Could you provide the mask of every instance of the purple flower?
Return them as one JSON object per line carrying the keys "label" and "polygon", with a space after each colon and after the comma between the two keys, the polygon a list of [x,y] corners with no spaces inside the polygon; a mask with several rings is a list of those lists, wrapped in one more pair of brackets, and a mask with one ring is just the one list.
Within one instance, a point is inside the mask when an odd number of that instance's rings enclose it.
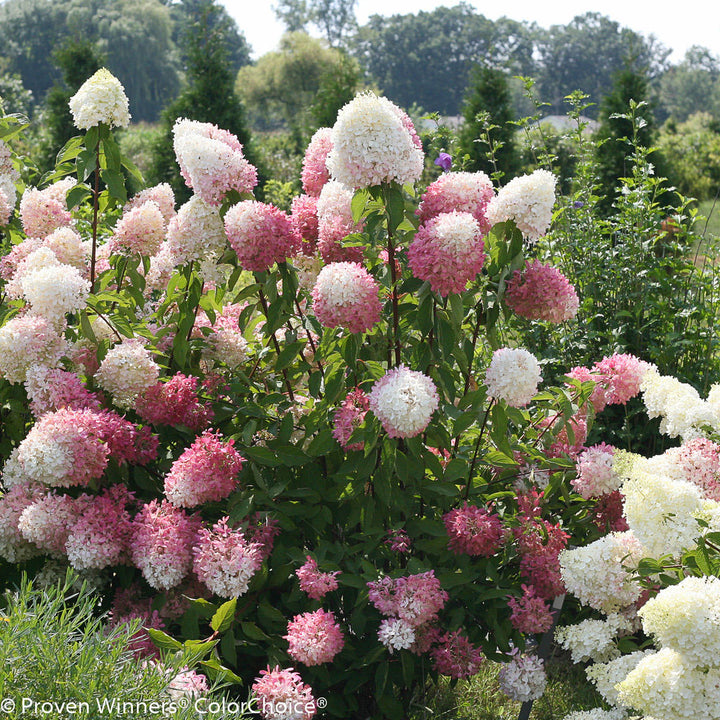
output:
{"label": "purple flower", "polygon": [[434,164],[441,167],[446,173],[451,169],[452,164],[452,160],[451,155],[442,151],[434,161]]}
{"label": "purple flower", "polygon": [[578,209],[582,208],[584,206],[584,202],[582,201],[574,201],[573,204],[573,208]]}

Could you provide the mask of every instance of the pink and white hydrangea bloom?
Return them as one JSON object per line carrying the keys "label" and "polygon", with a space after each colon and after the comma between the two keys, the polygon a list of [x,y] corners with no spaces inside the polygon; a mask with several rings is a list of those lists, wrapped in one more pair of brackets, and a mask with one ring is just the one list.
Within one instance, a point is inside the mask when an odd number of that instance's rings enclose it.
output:
{"label": "pink and white hydrangea bloom", "polygon": [[519,315],[528,319],[559,323],[570,320],[576,316],[579,306],[579,299],[574,288],[559,270],[536,260],[532,262],[527,261],[525,269],[515,271],[507,286],[505,300],[508,306]]}
{"label": "pink and white hydrangea bloom", "polygon": [[415,436],[423,432],[429,423],[433,413],[438,407],[438,396],[436,388],[432,380],[421,372],[410,370],[403,364],[389,371],[374,384],[369,396],[370,408],[390,437],[406,438]]}
{"label": "pink and white hydrangea bloom", "polygon": [[309,666],[315,666],[332,661],[344,646],[344,637],[341,629],[335,620],[334,614],[322,609],[312,612],[307,612],[296,616],[288,623],[287,634],[284,638],[289,642],[288,654],[295,660]]}
{"label": "pink and white hydrangea bloom", "polygon": [[490,396],[496,399],[502,399],[509,405],[515,407],[523,407],[528,404],[537,391],[541,378],[540,366],[534,355],[524,349],[501,348],[495,351],[486,372],[485,381]]}

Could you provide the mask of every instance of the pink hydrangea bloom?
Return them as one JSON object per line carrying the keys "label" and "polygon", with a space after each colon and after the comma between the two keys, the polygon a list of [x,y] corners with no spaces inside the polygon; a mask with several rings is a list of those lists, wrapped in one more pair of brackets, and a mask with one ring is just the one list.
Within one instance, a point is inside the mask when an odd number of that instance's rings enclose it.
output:
{"label": "pink hydrangea bloom", "polygon": [[132,527],[130,517],[126,507],[134,497],[123,485],[114,485],[96,496],[84,494],[78,498],[79,518],[71,529],[66,542],[66,550],[69,562],[76,570],[101,569],[126,562],[129,541]]}
{"label": "pink hydrangea bloom", "polygon": [[256,201],[243,201],[230,208],[225,216],[225,229],[230,244],[237,254],[241,265],[245,270],[258,271],[268,270],[275,262],[283,262],[299,250],[300,240],[293,230],[289,216],[274,206]]}
{"label": "pink hydrangea bloom", "polygon": [[344,646],[344,636],[332,613],[321,609],[314,612],[308,612],[295,616],[288,624],[287,635],[283,637],[289,642],[288,654],[295,660],[309,666],[319,665],[327,662],[331,662]]}
{"label": "pink hydrangea bloom", "polygon": [[110,249],[112,253],[137,253],[144,256],[151,256],[157,252],[165,238],[167,229],[165,219],[159,206],[153,200],[149,200],[125,212],[116,225],[113,237],[110,242]]}
{"label": "pink hydrangea bloom", "polygon": [[171,187],[168,183],[161,183],[161,184],[144,189],[134,196],[123,208],[123,214],[149,201],[155,202],[160,209],[166,225],[175,214],[175,200],[173,191]]}
{"label": "pink hydrangea bloom", "polygon": [[260,670],[260,677],[256,678],[252,686],[252,690],[258,701],[257,706],[261,716],[267,720],[310,720],[316,713],[316,702],[313,696],[311,687],[303,682],[301,676],[291,668],[281,669],[276,666],[272,671],[268,665],[267,670]]}
{"label": "pink hydrangea bloom", "polygon": [[369,398],[363,390],[358,388],[348,393],[343,403],[335,412],[334,417],[333,436],[345,450],[361,451],[364,446],[364,442],[348,443],[353,431],[362,424],[366,413],[369,408]]}
{"label": "pink hydrangea bloom", "polygon": [[180,700],[186,697],[196,698],[208,693],[210,689],[205,676],[185,666],[174,676],[167,688],[166,691],[173,700]]}
{"label": "pink hydrangea bloom", "polygon": [[43,246],[43,240],[39,238],[35,238],[29,237],[11,248],[7,254],[0,258],[0,277],[4,280],[9,281],[16,273],[21,262],[31,254]]}
{"label": "pink hydrangea bloom", "polygon": [[37,418],[47,412],[52,412],[65,408],[80,410],[85,409],[100,410],[100,399],[96,394],[89,391],[77,374],[57,368],[49,368],[43,365],[33,365],[28,370],[25,385],[30,401],[30,409]]}
{"label": "pink hydrangea bloom", "polygon": [[498,515],[490,512],[484,508],[469,506],[466,501],[461,509],[454,509],[444,515],[443,519],[449,538],[449,548],[456,554],[467,554],[473,556],[489,557],[495,554],[502,545],[504,532],[502,521]]}
{"label": "pink hydrangea bloom", "polygon": [[557,269],[534,260],[533,262],[527,261],[525,269],[515,271],[507,286],[505,300],[508,306],[519,315],[528,319],[560,323],[574,318],[578,312],[579,301],[576,291],[563,274]]}
{"label": "pink hydrangea bloom", "polygon": [[338,584],[336,577],[340,571],[328,572],[319,572],[317,563],[312,557],[308,555],[305,564],[300,567],[295,573],[299,579],[300,589],[307,594],[310,599],[319,600],[326,594],[338,588]]}
{"label": "pink hydrangea bloom", "polygon": [[42,497],[24,509],[18,521],[18,528],[25,539],[31,542],[41,550],[51,556],[59,558],[65,556],[65,546],[71,530],[77,521],[79,512],[76,501],[68,495],[58,495],[51,493]]}
{"label": "pink hydrangea bloom", "polygon": [[136,402],[135,408],[138,414],[144,421],[158,425],[181,425],[187,427],[191,430],[197,432],[207,427],[211,422],[213,415],[212,409],[209,403],[201,401],[198,395],[198,378],[178,373],[165,382],[160,382],[149,388]]}
{"label": "pink hydrangea bloom", "polygon": [[119,415],[111,411],[104,411],[87,416],[99,437],[107,444],[110,456],[120,464],[145,465],[157,458],[159,441],[157,436],[152,434],[151,429],[146,426],[137,426]]}
{"label": "pink hydrangea bloom", "polygon": [[534,587],[522,584],[521,588],[523,593],[519,599],[514,597],[509,598],[508,604],[512,612],[510,619],[511,623],[516,630],[523,633],[545,633],[552,627],[553,619],[550,608],[543,598],[538,596]]}
{"label": "pink hydrangea bloom", "polygon": [[[198,313],[193,331],[193,337],[204,338],[208,345],[205,358],[226,365],[230,368],[237,368],[247,360],[248,354],[248,344],[239,325],[239,316],[246,307],[245,303],[224,305],[220,312],[216,314],[214,322],[210,321],[204,310]],[[210,333],[203,332],[203,328],[210,328]]]}
{"label": "pink hydrangea bloom", "polygon": [[460,629],[453,632],[447,633],[442,637],[438,646],[431,651],[435,668],[438,673],[455,678],[468,678],[478,673],[483,660],[481,650],[473,646]]}
{"label": "pink hydrangea bloom", "polygon": [[167,590],[180,584],[192,569],[192,549],[195,544],[202,522],[199,517],[186,515],[185,511],[164,500],[153,500],[144,506],[133,521],[130,548],[132,561],[141,571],[145,579],[151,587],[160,590]]}
{"label": "pink hydrangea bloom", "polygon": [[367,583],[369,590],[369,599],[380,612],[389,617],[397,617],[405,621],[414,628],[435,620],[439,611],[443,608],[449,597],[447,593],[442,588],[439,581],[432,570],[427,572],[398,578],[384,577],[377,581]]}
{"label": "pink hydrangea bloom", "polygon": [[627,521],[624,516],[624,497],[619,489],[599,498],[596,505],[593,516],[593,522],[602,532],[624,532],[630,529]]}
{"label": "pink hydrangea bloom", "polygon": [[310,195],[300,195],[293,199],[291,207],[291,222],[294,233],[303,240],[300,250],[303,254],[310,255],[314,253],[317,245],[319,231],[318,227],[317,198]]}
{"label": "pink hydrangea bloom", "polygon": [[439,401],[436,388],[431,378],[418,371],[410,370],[403,364],[387,372],[383,377],[376,381],[369,395],[370,408],[390,437],[408,438],[416,436],[423,432],[429,423],[433,413],[437,409]]}
{"label": "pink hydrangea bloom", "polygon": [[9,222],[15,209],[14,200],[9,197],[4,188],[0,188],[0,227],[5,227]]}
{"label": "pink hydrangea bloom", "polygon": [[22,535],[18,527],[19,520],[24,510],[40,500],[45,495],[40,485],[32,483],[15,484],[0,497],[0,556],[9,562],[14,563],[22,562],[39,554],[40,551],[36,545]]}
{"label": "pink hydrangea bloom", "polygon": [[209,205],[220,205],[226,194],[232,189],[240,193],[251,193],[257,182],[257,169],[247,161],[242,152],[242,146],[234,135],[211,124],[183,119],[178,119],[173,129],[175,151],[182,175],[189,187]]}
{"label": "pink hydrangea bloom", "polygon": [[167,274],[168,270],[172,273],[172,267],[179,266],[194,260],[202,261],[208,257],[221,255],[227,246],[225,228],[218,208],[207,203],[198,196],[194,196],[181,207],[178,212],[169,222],[167,230],[167,242],[154,257],[157,266],[155,272],[159,275]]}
{"label": "pink hydrangea bloom", "polygon": [[586,449],[580,453],[577,459],[577,475],[571,482],[576,491],[586,499],[608,494],[618,489],[622,481],[613,469],[614,454],[616,449],[612,446],[605,443],[601,443]]}
{"label": "pink hydrangea bloom", "polygon": [[39,315],[25,315],[14,317],[0,328],[0,373],[9,383],[20,383],[26,380],[28,369],[35,364],[50,367],[55,367],[67,350],[67,344],[63,336],[49,319]]}
{"label": "pink hydrangea bloom", "polygon": [[483,236],[487,234],[491,226],[485,215],[485,210],[488,203],[494,196],[492,181],[484,172],[449,172],[442,175],[427,187],[416,213],[423,224],[432,218],[444,213],[448,213],[454,211],[471,213],[478,223]]}
{"label": "pink hydrangea bloom", "polygon": [[362,262],[363,254],[362,246],[343,245],[343,240],[349,235],[362,232],[364,228],[364,222],[354,223],[351,204],[353,196],[352,191],[337,181],[330,181],[323,187],[317,202],[318,232],[318,239],[317,248],[325,263],[338,262]]}
{"label": "pink hydrangea bloom", "polygon": [[406,554],[410,552],[412,547],[412,542],[406,531],[401,528],[399,529],[394,529],[388,532],[388,536],[384,542],[391,550],[402,554]]}
{"label": "pink hydrangea bloom", "polygon": [[207,429],[174,463],[164,481],[164,491],[167,498],[176,506],[190,508],[198,506],[210,501],[224,500],[237,486],[237,476],[242,467],[243,459],[235,449],[233,440],[223,441],[219,433]]}
{"label": "pink hydrangea bloom", "polygon": [[616,354],[604,358],[593,366],[592,371],[604,375],[607,379],[607,390],[608,404],[626,404],[628,400],[639,394],[641,381],[650,367],[649,364],[630,354]]}
{"label": "pink hydrangea bloom", "polygon": [[587,368],[582,366],[577,366],[567,373],[568,377],[581,382],[586,382],[590,381],[596,383],[595,387],[590,397],[590,402],[593,406],[595,413],[599,413],[605,408],[608,403],[608,396],[607,377],[603,374],[594,372]]}
{"label": "pink hydrangea bloom", "polygon": [[704,438],[697,438],[684,443],[680,447],[670,449],[667,454],[679,467],[685,479],[701,488],[707,498],[720,502],[720,445]]}
{"label": "pink hydrangea bloom", "polygon": [[332,128],[321,128],[316,131],[311,139],[304,156],[301,177],[304,192],[308,195],[318,198],[323,186],[329,181],[329,172],[326,166],[326,159],[332,148]]}
{"label": "pink hydrangea bloom", "polygon": [[481,271],[486,257],[484,242],[479,224],[470,213],[452,211],[433,217],[426,223],[420,226],[408,251],[408,263],[415,277],[429,282],[432,289],[442,295],[462,292],[466,287]]}
{"label": "pink hydrangea bloom", "polygon": [[[552,458],[567,455],[572,458],[576,458],[585,448],[584,443],[587,438],[587,419],[581,411],[570,418],[566,426],[564,425],[547,449],[546,454]],[[546,426],[553,422],[553,417],[544,419],[540,426]],[[571,428],[573,435],[572,444],[568,434],[567,425]],[[558,422],[557,417],[554,422]]]}
{"label": "pink hydrangea bloom", "polygon": [[368,331],[379,321],[382,307],[379,298],[379,286],[370,274],[359,264],[340,262],[326,265],[320,272],[312,292],[314,313],[322,325],[332,328],[340,326],[346,328],[351,332],[356,333]]}
{"label": "pink hydrangea bloom", "polygon": [[66,178],[42,190],[35,188],[26,188],[20,202],[20,216],[24,232],[29,237],[44,238],[57,228],[69,225],[72,221],[72,217],[67,207],[65,196],[67,192],[77,182],[71,178]]}
{"label": "pink hydrangea bloom", "polygon": [[117,592],[109,615],[110,627],[130,623],[138,619],[142,622],[137,632],[132,636],[129,646],[136,658],[143,658],[156,659],[160,657],[160,651],[152,641],[147,630],[149,628],[161,630],[165,630],[165,625],[158,612],[152,609],[150,600],[137,597],[135,588],[131,588]]}
{"label": "pink hydrangea bloom", "polygon": [[238,597],[246,593],[251,579],[259,569],[262,563],[262,548],[259,544],[248,541],[243,532],[231,529],[226,516],[216,523],[211,530],[204,528],[199,531],[197,545],[193,548],[194,570],[197,576],[212,592],[221,597],[228,598]]}
{"label": "pink hydrangea bloom", "polygon": [[247,527],[246,534],[250,542],[259,545],[260,549],[259,553],[262,561],[266,560],[272,552],[274,544],[274,540],[280,533],[279,522],[263,513],[257,512],[247,520]]}

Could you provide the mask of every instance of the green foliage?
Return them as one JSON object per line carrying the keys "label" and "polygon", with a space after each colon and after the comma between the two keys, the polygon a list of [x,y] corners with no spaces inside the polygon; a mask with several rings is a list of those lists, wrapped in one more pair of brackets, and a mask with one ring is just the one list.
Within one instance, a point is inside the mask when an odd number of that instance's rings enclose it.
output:
{"label": "green foliage", "polygon": [[463,108],[464,123],[460,132],[460,150],[471,158],[466,164],[466,170],[474,172],[483,171],[498,182],[503,178],[507,181],[516,175],[519,169],[519,161],[515,140],[514,116],[511,106],[508,77],[502,70],[485,66],[478,66],[473,70]]}
{"label": "green foliage", "polygon": [[0,76],[0,101],[3,114],[19,113],[24,115],[29,116],[33,103],[33,96],[31,91],[25,88],[19,75],[3,73]]}
{"label": "green foliage", "polygon": [[273,7],[275,14],[285,25],[288,32],[305,31],[308,24],[312,24],[321,31],[328,43],[333,47],[342,47],[346,41],[349,34],[356,29],[357,23],[355,16],[355,8],[358,0],[279,0]]}
{"label": "green foliage", "polygon": [[[100,597],[70,572],[64,581],[43,587],[24,578],[18,592],[9,592],[0,601],[0,695],[4,698],[3,715],[11,720],[26,718],[38,720],[56,711],[58,717],[66,713],[84,720],[101,717],[117,720],[128,715],[128,707],[133,713],[142,711],[152,703],[165,704],[166,716],[181,720],[196,718],[198,714],[192,704],[182,702],[168,694],[168,686],[175,675],[192,661],[187,652],[181,652],[175,657],[168,655],[163,667],[132,656],[133,638],[139,630],[139,620],[108,626],[100,611]],[[211,709],[207,716],[216,720],[229,716]],[[206,699],[221,700],[218,695]]]}

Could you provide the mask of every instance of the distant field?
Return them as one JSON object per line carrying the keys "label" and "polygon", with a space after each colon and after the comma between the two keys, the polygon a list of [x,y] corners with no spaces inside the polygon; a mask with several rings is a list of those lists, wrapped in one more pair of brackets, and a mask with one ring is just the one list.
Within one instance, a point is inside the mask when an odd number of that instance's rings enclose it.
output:
{"label": "distant field", "polygon": [[699,214],[707,218],[707,228],[704,220],[699,224],[697,229],[700,233],[714,236],[720,239],[720,198],[716,201],[712,200],[703,201],[699,203]]}

